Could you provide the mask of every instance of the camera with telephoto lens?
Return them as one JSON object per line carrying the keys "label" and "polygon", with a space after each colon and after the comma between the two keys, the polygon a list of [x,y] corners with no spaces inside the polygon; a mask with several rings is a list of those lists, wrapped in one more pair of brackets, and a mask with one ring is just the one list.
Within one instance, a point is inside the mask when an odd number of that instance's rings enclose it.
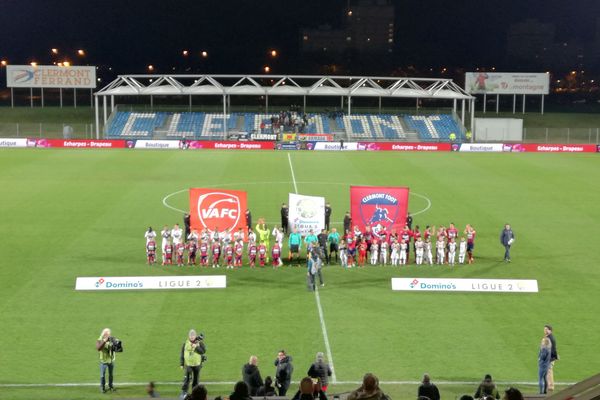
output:
{"label": "camera with telephoto lens", "polygon": [[122,341],[119,339],[111,336],[108,339],[111,344],[111,348],[112,352],[123,352],[123,350]]}
{"label": "camera with telephoto lens", "polygon": [[205,336],[204,337],[204,333],[199,333],[193,341],[193,343],[197,343],[204,340]]}

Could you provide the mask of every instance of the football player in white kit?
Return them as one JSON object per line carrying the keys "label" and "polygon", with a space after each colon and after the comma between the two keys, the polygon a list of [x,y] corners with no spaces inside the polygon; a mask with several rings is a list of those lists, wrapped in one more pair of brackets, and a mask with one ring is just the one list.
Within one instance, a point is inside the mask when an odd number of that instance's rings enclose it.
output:
{"label": "football player in white kit", "polygon": [[392,266],[397,266],[399,261],[400,245],[396,239],[395,238],[391,246],[391,262]]}
{"label": "football player in white kit", "polygon": [[388,254],[389,244],[385,238],[386,237],[384,237],[381,242],[380,247],[380,261],[382,265],[386,265],[387,263]]}
{"label": "football player in white kit", "polygon": [[456,250],[457,245],[454,239],[452,237],[449,241],[448,246],[448,262],[450,266],[454,266],[455,262]]}
{"label": "football player in white kit", "polygon": [[187,240],[189,241],[193,241],[196,245],[198,244],[199,236],[196,230],[192,230],[188,236],[187,235]]}
{"label": "football player in white kit", "polygon": [[161,246],[161,252],[163,266],[165,263],[165,251],[167,244],[168,244],[171,237],[171,231],[168,227],[166,224],[161,232],[161,239],[162,237]]}
{"label": "football player in white kit", "polygon": [[433,264],[433,260],[431,242],[430,238],[427,238],[425,242],[424,243],[424,253],[425,263],[431,265]]}
{"label": "football player in white kit", "polygon": [[341,265],[344,268],[348,268],[348,255],[346,245],[346,241],[342,240],[339,244],[338,248]]}
{"label": "football player in white kit", "polygon": [[436,243],[437,253],[437,264],[439,265],[443,265],[444,263],[445,249],[445,244],[444,240],[442,236],[438,236],[438,239]]}
{"label": "football player in white kit", "polygon": [[283,242],[284,236],[283,229],[281,229],[276,226],[273,229],[272,234],[275,238],[275,240],[279,245],[280,249],[284,248],[283,247]]}
{"label": "football player in white kit", "polygon": [[183,234],[183,230],[180,228],[178,224],[175,224],[172,230],[171,231],[172,243],[175,248],[177,244],[182,243]]}
{"label": "football player in white kit", "polygon": [[376,265],[378,261],[378,245],[377,240],[373,240],[370,247],[370,261],[371,265]]}
{"label": "football player in white kit", "polygon": [[464,237],[461,237],[460,243],[459,246],[459,264],[464,264],[466,254],[467,250],[467,243]]}
{"label": "football player in white kit", "polygon": [[144,236],[146,239],[146,246],[151,240],[155,240],[156,236],[157,236],[155,231],[151,228],[153,227],[149,227]]}
{"label": "football player in white kit", "polygon": [[419,237],[415,243],[416,263],[417,265],[421,265],[423,263],[424,249],[424,243],[420,237]]}
{"label": "football player in white kit", "polygon": [[407,243],[403,240],[401,240],[400,245],[400,255],[399,253],[400,260],[400,265],[406,265],[407,255],[407,251],[408,247]]}

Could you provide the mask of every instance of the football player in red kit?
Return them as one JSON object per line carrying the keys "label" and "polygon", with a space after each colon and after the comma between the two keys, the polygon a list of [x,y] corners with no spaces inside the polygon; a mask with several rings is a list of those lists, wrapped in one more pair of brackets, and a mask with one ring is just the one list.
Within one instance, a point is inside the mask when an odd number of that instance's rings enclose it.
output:
{"label": "football player in red kit", "polygon": [[171,242],[169,241],[165,246],[165,259],[163,263],[163,265],[172,265],[173,255],[173,246]]}
{"label": "football player in red kit", "polygon": [[267,252],[267,248],[263,241],[261,242],[258,248],[259,264],[262,267],[264,267],[266,262]]}
{"label": "football player in red kit", "polygon": [[211,247],[213,262],[212,268],[218,268],[220,267],[219,262],[221,250],[221,248],[220,244],[218,240],[215,240],[212,245]]}
{"label": "football player in red kit", "polygon": [[464,232],[466,236],[467,240],[467,246],[468,264],[472,264],[474,261],[473,255],[474,245],[474,241],[476,234],[476,232],[474,228],[469,224],[467,224]]}
{"label": "football player in red kit", "polygon": [[208,266],[209,246],[206,240],[204,240],[200,243],[199,247],[200,255],[200,265],[206,267]]}
{"label": "football player in red kit", "polygon": [[182,266],[184,265],[184,261],[185,245],[181,242],[176,244],[175,248],[177,260],[177,266]]}
{"label": "football player in red kit", "polygon": [[281,254],[281,249],[278,243],[276,241],[272,248],[272,264],[274,268],[277,268],[279,265]]}
{"label": "football player in red kit", "polygon": [[154,264],[156,261],[156,242],[152,239],[147,242],[146,248],[147,256],[147,261],[148,265]]}
{"label": "football player in red kit", "polygon": [[362,238],[358,247],[358,266],[360,267],[364,267],[366,259],[367,253],[367,244],[365,238]]}
{"label": "football player in red kit", "polygon": [[236,267],[240,267],[242,266],[243,248],[243,242],[242,240],[238,240],[235,245],[234,247],[235,259],[234,266]]}
{"label": "football player in red kit", "polygon": [[458,231],[455,227],[454,223],[450,223],[450,225],[446,230],[447,243],[446,248],[446,260],[445,258],[446,263],[449,263],[449,258],[448,260],[449,254],[449,244],[453,239],[455,243],[458,236]]}
{"label": "football player in red kit", "polygon": [[257,253],[257,247],[255,242],[251,241],[248,245],[248,254],[249,264],[251,268],[255,268],[256,259]]}
{"label": "football player in red kit", "polygon": [[349,268],[353,267],[356,256],[356,242],[353,237],[354,236],[347,236],[346,240],[347,242],[347,256],[348,258],[347,263]]}
{"label": "football player in red kit", "polygon": [[190,240],[187,247],[188,251],[188,260],[187,264],[190,265],[196,265],[196,255],[198,246],[195,240]]}
{"label": "football player in red kit", "polygon": [[226,261],[227,269],[233,269],[233,265],[234,253],[233,246],[229,242],[224,249],[224,253]]}

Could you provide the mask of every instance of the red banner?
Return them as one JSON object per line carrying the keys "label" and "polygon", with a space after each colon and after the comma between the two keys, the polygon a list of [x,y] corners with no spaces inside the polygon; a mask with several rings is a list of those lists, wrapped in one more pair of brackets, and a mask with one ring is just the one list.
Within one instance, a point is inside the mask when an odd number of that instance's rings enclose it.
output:
{"label": "red banner", "polygon": [[227,150],[231,149],[238,150],[275,150],[275,142],[261,141],[194,141],[188,141],[189,149],[222,149]]}
{"label": "red banner", "polygon": [[541,152],[564,153],[583,153],[596,152],[598,147],[594,144],[523,144],[519,143],[517,144],[504,144],[508,151],[517,152]]}
{"label": "red banner", "polygon": [[359,150],[374,151],[423,151],[427,152],[432,151],[451,151],[451,143],[420,143],[398,142],[359,142]]}
{"label": "red banner", "polygon": [[199,188],[192,188],[189,190],[190,202],[190,224],[192,228],[200,231],[207,227],[211,232],[218,228],[219,232],[228,231],[232,233],[240,228],[245,228],[246,224],[245,217],[245,212],[247,208],[247,195],[245,191],[228,190],[224,190],[212,188],[207,189]]}
{"label": "red banner", "polygon": [[28,141],[28,147],[48,148],[52,147],[53,148],[125,148],[125,140],[99,140],[77,139],[47,139],[43,138],[39,139],[31,138]]}
{"label": "red banner", "polygon": [[351,204],[351,217],[354,225],[358,225],[360,229],[364,231],[365,226],[370,226],[376,234],[384,228],[388,232],[392,229],[396,229],[398,232],[404,227],[408,208],[408,202],[409,188],[405,187],[382,187],[360,186],[350,186]]}

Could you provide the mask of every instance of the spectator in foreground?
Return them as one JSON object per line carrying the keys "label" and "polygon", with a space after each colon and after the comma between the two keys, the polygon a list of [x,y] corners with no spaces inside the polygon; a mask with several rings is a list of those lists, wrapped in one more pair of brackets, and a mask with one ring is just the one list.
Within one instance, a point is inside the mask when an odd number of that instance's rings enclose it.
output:
{"label": "spectator in foreground", "polygon": [[482,382],[479,386],[474,396],[475,399],[480,399],[489,396],[494,398],[500,400],[500,395],[496,386],[492,379],[491,375],[486,374]]}
{"label": "spectator in foreground", "polygon": [[292,400],[316,400],[314,399],[323,400],[327,400],[327,396],[323,391],[321,387],[320,382],[314,383],[313,379],[309,377],[305,377],[300,381],[300,385],[299,389],[293,397]]}
{"label": "spectator in foreground", "polygon": [[271,377],[267,376],[264,381],[264,385],[260,387],[257,391],[256,396],[259,397],[272,397],[277,395],[274,387],[273,386],[273,381]]}
{"label": "spectator in foreground", "polygon": [[323,393],[327,391],[329,377],[332,376],[332,371],[328,363],[324,362],[324,355],[321,351],[316,354],[316,361],[312,364],[307,373],[308,376],[315,379],[319,379]]}
{"label": "spectator in foreground", "polygon": [[249,389],[246,383],[242,381],[238,381],[234,386],[234,390],[229,397],[230,400],[251,400],[251,397],[249,393]]}
{"label": "spectator in foreground", "polygon": [[363,383],[361,387],[350,393],[347,399],[350,400],[389,400],[389,397],[383,393],[379,387],[379,383],[378,379],[375,375],[371,373],[367,373],[363,378]]}
{"label": "spectator in foreground", "polygon": [[188,400],[207,400],[208,395],[207,390],[205,386],[201,384],[198,384],[192,388],[191,393],[186,396],[185,399]]}
{"label": "spectator in foreground", "polygon": [[523,397],[522,393],[517,389],[513,387],[509,387],[505,392],[504,395],[503,400],[524,400]]}
{"label": "spectator in foreground", "polygon": [[290,385],[292,377],[293,369],[292,361],[292,357],[286,354],[285,350],[280,350],[274,364],[276,367],[276,385],[278,388],[279,396],[285,396]]}
{"label": "spectator in foreground", "polygon": [[432,383],[428,374],[423,375],[422,383],[418,389],[418,398],[425,397],[431,400],[440,400],[440,396],[439,391],[436,385]]}
{"label": "spectator in foreground", "polygon": [[468,395],[464,395],[462,396],[461,396],[459,400],[474,400],[474,398],[472,396]]}
{"label": "spectator in foreground", "polygon": [[547,374],[548,374],[551,362],[551,351],[552,347],[550,339],[547,336],[542,338],[538,358],[538,374],[539,394],[546,394],[548,389],[548,385]]}
{"label": "spectator in foreground", "polygon": [[260,372],[257,366],[258,360],[256,356],[252,355],[249,360],[249,362],[242,367],[242,378],[248,387],[251,396],[255,396],[259,388],[263,386],[263,382],[261,377]]}

